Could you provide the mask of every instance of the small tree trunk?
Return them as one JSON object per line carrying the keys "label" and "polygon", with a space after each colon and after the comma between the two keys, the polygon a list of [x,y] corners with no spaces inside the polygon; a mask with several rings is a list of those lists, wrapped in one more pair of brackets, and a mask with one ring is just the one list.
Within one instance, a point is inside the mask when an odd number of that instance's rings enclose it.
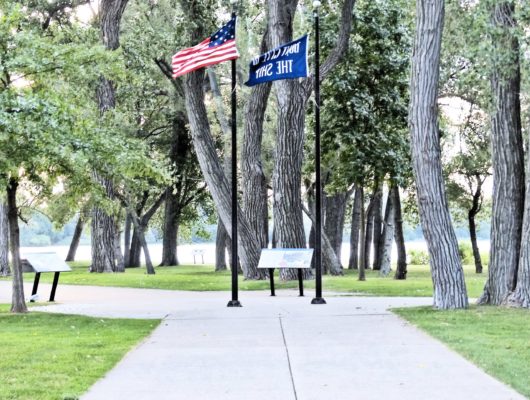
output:
{"label": "small tree trunk", "polygon": [[[360,231],[359,235],[360,237],[361,243],[365,243],[366,230],[365,229],[365,222],[364,199],[364,189],[360,186],[360,201],[361,205],[360,224]],[[359,262],[359,275],[358,280],[362,281],[366,281],[365,270],[366,247],[363,244],[360,249]]]}
{"label": "small tree trunk", "polygon": [[374,264],[374,270],[379,268],[381,276],[387,276],[391,271],[391,263],[392,245],[394,236],[395,214],[392,193],[392,188],[390,188],[387,198],[385,213],[383,230],[378,248],[379,253],[376,257],[379,263],[378,268],[376,268]]}
{"label": "small tree trunk", "polygon": [[411,82],[411,95],[409,111],[409,122],[414,175],[416,180],[419,211],[422,227],[429,250],[431,271],[433,282],[433,306],[440,309],[468,308],[468,301],[464,275],[459,255],[457,239],[451,222],[445,190],[442,169],[437,107],[440,57],[444,12],[444,0],[417,0],[416,17],[417,27],[413,52]]}
{"label": "small tree trunk", "polygon": [[373,193],[366,211],[365,218],[366,224],[365,235],[363,239],[364,255],[364,269],[370,269],[370,264],[372,245],[373,236],[374,228],[374,215],[377,199],[376,201],[378,188],[376,188]]}
{"label": "small tree trunk", "polygon": [[134,223],[133,219],[131,219],[133,226],[133,232],[130,249],[129,254],[129,264],[125,267],[130,268],[136,268],[140,267],[141,263],[141,243],[138,231]]}
{"label": "small tree trunk", "polygon": [[470,237],[473,253],[475,265],[475,269],[476,273],[482,273],[483,269],[479,250],[477,242],[476,225],[475,219],[481,207],[482,189],[481,191],[482,183],[480,177],[476,177],[477,187],[473,196],[472,208],[468,212],[468,218]]}
{"label": "small tree trunk", "polygon": [[227,234],[222,222],[219,217],[218,220],[217,226],[216,245],[215,271],[222,271],[227,270],[226,253],[226,242],[228,234]]}
{"label": "small tree trunk", "polygon": [[6,205],[0,201],[0,276],[7,276],[11,274],[9,263],[9,224]]}
{"label": "small tree trunk", "polygon": [[403,222],[399,189],[398,185],[393,185],[390,190],[391,191],[392,201],[394,208],[394,236],[397,249],[397,265],[394,279],[399,280],[406,280],[407,268],[406,254],[405,241],[403,231]]}
{"label": "small tree trunk", "polygon": [[11,313],[24,313],[28,311],[25,301],[22,267],[20,259],[19,224],[18,226],[18,210],[16,202],[16,196],[18,185],[18,181],[11,177],[7,190],[7,201],[10,239],[9,239],[13,269],[12,290],[12,298]]}
{"label": "small tree trunk", "polygon": [[124,258],[121,248],[121,233],[119,229],[119,227],[116,223],[114,241],[114,249],[116,261],[116,267],[115,272],[123,272],[125,271],[125,267]]}
{"label": "small tree trunk", "polygon": [[173,194],[170,188],[166,192],[163,235],[162,260],[159,266],[172,266],[179,265],[177,257],[178,225],[179,223],[178,219],[180,214],[177,195]]}
{"label": "small tree trunk", "polygon": [[124,266],[127,267],[130,265],[130,257],[131,237],[131,231],[132,223],[131,218],[129,213],[126,213],[125,225],[124,230]]}
{"label": "small tree trunk", "polygon": [[373,270],[380,270],[381,264],[380,256],[381,254],[380,249],[382,233],[383,224],[382,211],[382,186],[378,184],[378,189],[375,195],[375,202],[373,212],[373,264],[372,266]]}
{"label": "small tree trunk", "polygon": [[84,225],[84,221],[82,216],[79,216],[76,225],[74,232],[69,249],[67,256],[65,260],[66,261],[75,261],[75,258],[76,252],[78,248]]}
{"label": "small tree trunk", "polygon": [[341,193],[337,193],[332,196],[327,196],[325,201],[326,205],[325,212],[324,229],[332,247],[340,263],[340,259],[342,244],[342,239],[344,227],[344,221],[347,202],[350,193],[347,191]]}
{"label": "small tree trunk", "polygon": [[362,188],[360,186],[356,186],[355,190],[353,206],[352,207],[352,217],[350,237],[350,254],[348,268],[351,269],[358,269],[359,261],[359,235],[361,219],[361,216],[363,205],[361,201]]}

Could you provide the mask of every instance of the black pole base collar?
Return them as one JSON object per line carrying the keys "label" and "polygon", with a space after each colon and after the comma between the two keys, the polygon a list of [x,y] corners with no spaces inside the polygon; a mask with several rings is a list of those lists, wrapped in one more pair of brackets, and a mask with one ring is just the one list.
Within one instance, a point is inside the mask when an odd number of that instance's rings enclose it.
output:
{"label": "black pole base collar", "polygon": [[227,307],[242,307],[242,303],[241,305],[240,301],[236,300],[232,300],[228,302]]}
{"label": "black pole base collar", "polygon": [[320,297],[317,297],[312,299],[311,304],[327,304],[324,298]]}

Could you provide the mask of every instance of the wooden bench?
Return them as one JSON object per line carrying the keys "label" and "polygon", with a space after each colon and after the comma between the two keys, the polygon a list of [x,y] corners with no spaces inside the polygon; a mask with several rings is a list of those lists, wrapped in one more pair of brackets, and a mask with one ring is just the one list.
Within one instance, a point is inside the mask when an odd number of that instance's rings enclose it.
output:
{"label": "wooden bench", "polygon": [[298,269],[299,293],[300,296],[304,296],[303,279],[303,269],[310,269],[313,253],[313,249],[285,248],[277,249],[262,249],[258,269],[269,269],[269,278],[270,282],[271,296],[275,296],[274,275],[274,268],[285,268]]}
{"label": "wooden bench", "polygon": [[37,292],[41,273],[48,272],[54,272],[54,277],[49,301],[53,303],[58,284],[60,272],[68,272],[72,270],[55,252],[36,252],[34,253],[26,253],[25,258],[21,260],[23,269],[23,272],[35,272],[35,277],[30,302],[34,302]]}

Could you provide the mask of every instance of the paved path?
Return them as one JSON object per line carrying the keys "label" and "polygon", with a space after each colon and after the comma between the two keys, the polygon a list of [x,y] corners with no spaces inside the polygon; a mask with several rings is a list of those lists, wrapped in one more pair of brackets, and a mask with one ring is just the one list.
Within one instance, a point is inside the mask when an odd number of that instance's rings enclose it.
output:
{"label": "paved path", "polygon": [[[310,297],[298,298],[295,291],[279,291],[276,298],[269,297],[266,292],[243,292],[239,296],[244,308],[226,308],[230,293],[200,293],[157,290],[70,286],[60,285],[57,294],[59,304],[40,308],[45,311],[116,317],[165,318],[155,331],[84,395],[82,400],[166,400],[204,400],[277,400],[394,400],[447,400],[496,400],[525,399],[523,397],[483,372],[438,342],[387,311],[389,307],[430,304],[431,300],[423,298],[384,298],[326,295],[327,305],[310,305]],[[0,281],[0,302],[9,301],[10,290],[7,283]],[[39,292],[47,294],[50,285],[43,285]]]}

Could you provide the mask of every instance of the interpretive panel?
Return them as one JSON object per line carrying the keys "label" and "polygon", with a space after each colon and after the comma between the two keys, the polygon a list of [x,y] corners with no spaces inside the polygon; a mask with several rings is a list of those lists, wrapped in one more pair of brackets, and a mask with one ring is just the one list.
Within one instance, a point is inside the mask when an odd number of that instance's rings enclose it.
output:
{"label": "interpretive panel", "polygon": [[37,252],[33,253],[25,253],[23,257],[29,264],[33,268],[33,272],[64,272],[71,271],[71,268],[67,265],[65,261],[60,258],[56,253],[52,252]]}
{"label": "interpretive panel", "polygon": [[262,249],[260,260],[257,268],[264,268],[268,269],[275,268],[285,268],[306,269],[311,268],[311,262],[314,249],[298,249],[294,248],[290,249],[283,248],[281,249]]}

